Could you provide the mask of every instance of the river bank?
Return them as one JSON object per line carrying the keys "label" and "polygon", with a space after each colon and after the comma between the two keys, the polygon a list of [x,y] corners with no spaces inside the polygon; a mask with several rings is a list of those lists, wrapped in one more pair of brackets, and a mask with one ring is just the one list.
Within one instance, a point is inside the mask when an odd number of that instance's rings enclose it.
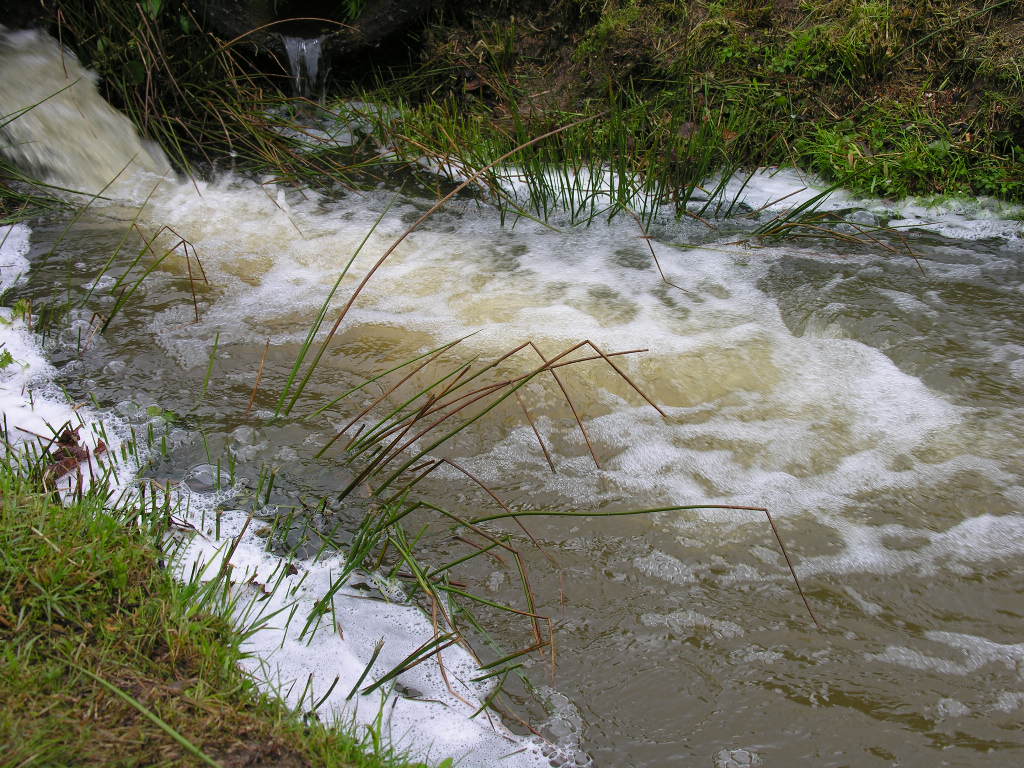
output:
{"label": "river bank", "polygon": [[[259,582],[309,587],[293,626],[319,623],[318,639],[349,642],[354,659],[324,666],[326,655],[292,643],[287,676],[327,699],[396,679],[394,705],[415,712],[450,693],[430,652],[459,631],[487,667],[466,666],[459,676],[511,724],[517,715],[563,751],[562,764],[730,766],[741,760],[798,765],[976,765],[1020,753],[1019,577],[1024,479],[1007,445],[1021,443],[1024,411],[1020,209],[991,199],[869,200],[795,170],[720,166],[717,145],[738,141],[708,123],[671,178],[663,173],[657,134],[644,134],[649,108],[547,113],[563,131],[542,140],[497,107],[475,73],[449,71],[450,99],[311,102],[274,95],[239,111],[234,96],[205,148],[214,163],[195,180],[139,175],[137,188],[71,213],[36,217],[26,279],[10,296],[63,321],[41,324],[60,382],[79,402],[91,396],[143,433],[155,452],[145,477],[180,482],[210,503],[196,509],[203,532],[238,543],[237,562]],[[363,632],[367,608],[406,609],[409,594],[420,600],[418,638],[375,667],[377,631]],[[822,629],[808,618],[761,509],[771,509]],[[461,729],[478,707],[448,698],[439,709],[462,718],[451,728],[419,715],[427,743]],[[138,103],[152,130],[194,128],[216,113],[166,120]],[[343,559],[317,557],[335,543],[367,566],[345,591]],[[586,338],[589,360],[551,376],[550,361]],[[443,196],[468,181],[466,192],[435,213]],[[476,175],[518,145],[514,159]],[[476,411],[463,398],[492,396]],[[472,750],[466,762],[496,763]],[[427,438],[424,421],[446,425]],[[384,258],[377,279],[359,283]]]}
{"label": "river bank", "polygon": [[[394,170],[394,157],[380,157],[379,146],[389,146],[409,169],[422,156],[476,170],[525,141],[583,118],[585,123],[520,155],[520,166],[558,162],[587,167],[600,163],[638,176],[681,211],[692,189],[716,171],[729,175],[760,166],[796,166],[860,194],[884,198],[990,196],[1013,202],[1024,201],[1024,84],[1019,65],[1024,33],[1020,1],[878,2],[669,2],[665,0],[434,3],[429,15],[419,0],[406,3],[420,24],[410,32],[378,41],[367,52],[330,56],[330,41],[362,5],[294,31],[280,18],[255,35],[217,36],[208,4],[154,2],[141,9],[120,0],[92,3],[60,2],[59,34],[100,77],[103,94],[183,167],[202,173],[226,164],[306,184],[365,184]],[[378,106],[375,142],[354,149],[320,146],[314,157],[296,158],[295,146],[282,138],[267,110],[297,86],[332,103],[356,98]],[[289,63],[280,40],[295,33],[291,44],[305,53]],[[317,82],[300,83],[310,62]]]}
{"label": "river bank", "polygon": [[734,3],[634,0],[594,2],[576,0],[512,5],[484,0],[445,7],[441,21],[427,29],[421,76],[427,101],[446,93],[480,121],[489,109],[492,121],[507,130],[516,123],[549,124],[555,114],[634,114],[635,122],[621,150],[634,154],[645,172],[664,174],[671,164],[687,164],[710,153],[719,168],[785,165],[803,168],[862,194],[884,197],[915,195],[989,195],[1019,201],[1024,193],[1024,89],[1018,58],[1024,47],[1024,16],[1020,2],[849,2],[761,0]]}
{"label": "river bank", "polygon": [[0,640],[7,650],[0,664],[0,747],[5,765],[179,765],[396,768],[414,765],[368,736],[302,716],[262,689],[238,665],[246,656],[242,637],[226,615],[205,608],[193,589],[172,580],[159,544],[162,534],[159,524],[136,527],[137,507],[112,507],[96,491],[73,503],[56,503],[10,454],[0,465],[0,535],[5,545],[0,567]]}

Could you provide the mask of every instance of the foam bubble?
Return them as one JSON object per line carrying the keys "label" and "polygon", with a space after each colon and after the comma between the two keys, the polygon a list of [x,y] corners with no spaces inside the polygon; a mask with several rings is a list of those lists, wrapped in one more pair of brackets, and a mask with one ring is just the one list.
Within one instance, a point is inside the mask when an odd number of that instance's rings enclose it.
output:
{"label": "foam bubble", "polygon": [[961,701],[951,698],[941,698],[936,704],[933,709],[936,719],[941,720],[952,718],[964,717],[971,714],[971,709]]}
{"label": "foam bubble", "polygon": [[27,271],[28,263],[26,256],[29,250],[29,239],[31,230],[24,224],[0,226],[0,293],[6,291],[22,279]]}
{"label": "foam bubble", "polygon": [[763,762],[759,754],[751,749],[745,748],[730,748],[721,750],[714,755],[713,760],[714,768],[751,768],[754,766],[761,766]]}
{"label": "foam bubble", "polygon": [[1024,708],[1024,692],[1016,691],[1002,691],[997,694],[995,702],[993,705],[995,709],[1003,712],[1012,713],[1016,712]]}
{"label": "foam bubble", "polygon": [[[845,547],[840,554],[804,559],[797,570],[802,575],[821,573],[865,573],[888,574],[909,571],[924,575],[933,574],[941,566],[948,569],[1018,557],[1024,553],[1024,519],[1018,516],[1000,516],[982,514],[964,520],[942,532],[896,524],[882,525],[860,524],[836,518],[830,522],[842,538]],[[890,539],[914,541],[915,547],[896,549],[886,543]]]}
{"label": "foam bubble", "polygon": [[951,239],[967,241],[994,238],[1017,240],[1024,234],[1024,224],[1019,220],[1023,208],[989,198],[949,200],[943,200],[932,203],[926,200],[912,198],[889,206],[874,205],[878,209],[892,213],[887,226],[898,228],[912,228],[926,230]]}
{"label": "foam bubble", "polygon": [[742,627],[731,621],[711,618],[693,610],[678,610],[665,615],[646,613],[641,616],[641,621],[645,626],[652,627],[664,626],[672,630],[692,636],[706,635],[718,640],[725,640],[742,637],[745,633]]}
{"label": "foam bubble", "polygon": [[1021,671],[1024,666],[1024,644],[1003,644],[975,635],[932,630],[925,632],[925,639],[957,649],[959,658],[953,659],[929,655],[920,650],[903,646],[890,646],[880,653],[865,654],[865,658],[903,666],[913,669],[933,671],[948,675],[963,676],[971,675],[988,664],[998,664],[1016,672],[1024,680],[1024,675]]}

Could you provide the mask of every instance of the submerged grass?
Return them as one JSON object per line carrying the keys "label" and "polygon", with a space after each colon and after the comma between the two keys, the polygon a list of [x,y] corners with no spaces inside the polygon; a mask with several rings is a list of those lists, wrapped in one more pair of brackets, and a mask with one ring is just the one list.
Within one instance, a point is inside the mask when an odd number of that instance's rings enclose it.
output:
{"label": "submerged grass", "polygon": [[[519,536],[491,523],[511,519],[530,543],[558,567],[525,526],[524,517],[593,517],[679,513],[711,508],[759,512],[765,514],[811,620],[820,628],[769,511],[763,508],[699,504],[609,512],[589,510],[513,509],[479,479],[453,459],[443,456],[449,443],[464,430],[494,411],[528,384],[550,376],[570,409],[598,468],[601,463],[590,442],[580,410],[556,372],[590,362],[609,367],[637,396],[661,412],[614,360],[643,350],[605,352],[588,340],[547,356],[528,341],[493,360],[441,361],[459,342],[449,344],[424,354],[391,371],[419,364],[390,385],[375,377],[383,393],[348,422],[318,453],[333,452],[341,463],[352,468],[352,479],[329,504],[341,510],[358,491],[370,497],[369,508],[345,548],[346,561],[335,581],[306,617],[300,635],[314,634],[332,612],[334,599],[357,571],[381,573],[404,583],[404,594],[419,600],[434,622],[435,636],[391,670],[374,670],[380,677],[361,691],[366,693],[430,658],[444,671],[440,650],[457,641],[476,655],[482,673],[477,680],[496,679],[497,684],[484,704],[505,717],[516,718],[497,704],[507,678],[514,673],[530,691],[533,685],[521,670],[523,655],[540,654],[547,662],[553,679],[558,663],[553,618],[540,612]],[[431,473],[444,466],[454,469],[488,495],[500,512],[470,516],[452,511],[418,493],[417,486]],[[458,568],[482,556],[498,557],[518,584],[520,605],[498,602],[453,579]],[[425,564],[416,552],[416,542],[423,531],[412,537],[405,525],[437,525],[448,529],[448,539],[468,545],[446,562]],[[521,619],[528,629],[520,646],[512,651],[490,638],[470,604]],[[428,384],[409,384],[411,378],[431,365]],[[534,425],[534,433],[553,470],[557,471],[540,433]],[[331,409],[341,405],[358,387],[331,401]],[[517,374],[512,366],[528,354],[526,370]],[[488,647],[485,659],[476,647],[483,637]],[[535,423],[519,399],[525,420]],[[376,653],[364,671],[364,677],[374,666]],[[383,416],[370,415],[382,404]],[[346,443],[341,439],[359,425]]]}

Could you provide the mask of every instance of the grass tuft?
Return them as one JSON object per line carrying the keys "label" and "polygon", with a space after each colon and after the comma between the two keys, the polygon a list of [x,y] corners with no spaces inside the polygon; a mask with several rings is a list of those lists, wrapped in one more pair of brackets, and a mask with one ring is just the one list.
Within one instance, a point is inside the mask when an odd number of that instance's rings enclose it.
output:
{"label": "grass tuft", "polygon": [[0,750],[5,765],[183,766],[218,765],[333,766],[339,768],[389,768],[408,764],[391,753],[371,754],[367,742],[341,730],[308,721],[257,689],[255,682],[239,670],[241,636],[220,614],[205,609],[189,585],[176,583],[164,567],[166,555],[161,548],[169,516],[148,514],[140,526],[140,505],[111,512],[101,483],[65,507],[25,476],[20,460],[10,454],[0,464],[0,643]]}

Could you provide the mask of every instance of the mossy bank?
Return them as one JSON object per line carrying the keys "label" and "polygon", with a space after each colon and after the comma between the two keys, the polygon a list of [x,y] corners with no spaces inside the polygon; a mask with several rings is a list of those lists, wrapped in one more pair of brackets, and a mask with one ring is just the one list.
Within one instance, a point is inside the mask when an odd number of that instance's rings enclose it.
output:
{"label": "mossy bank", "polygon": [[[372,52],[324,63],[332,76],[325,89],[329,106],[354,97],[392,108],[374,112],[376,140],[363,154],[330,150],[296,152],[282,131],[270,130],[283,114],[274,110],[293,82],[281,57],[268,56],[246,36],[227,41],[208,25],[203,3],[63,0],[50,5],[49,25],[101,78],[104,94],[181,165],[199,173],[229,164],[305,184],[360,184],[369,169],[391,168],[395,157],[378,153],[382,139],[408,167],[425,155],[476,169],[551,128],[589,117],[586,123],[518,154],[517,164],[608,165],[617,171],[638,174],[661,200],[683,203],[710,175],[768,165],[799,166],[865,195],[881,197],[987,195],[1024,202],[1024,3],[1019,0],[740,0],[731,3],[670,0],[436,1],[416,32],[385,40]],[[368,10],[341,3],[327,32]]]}

